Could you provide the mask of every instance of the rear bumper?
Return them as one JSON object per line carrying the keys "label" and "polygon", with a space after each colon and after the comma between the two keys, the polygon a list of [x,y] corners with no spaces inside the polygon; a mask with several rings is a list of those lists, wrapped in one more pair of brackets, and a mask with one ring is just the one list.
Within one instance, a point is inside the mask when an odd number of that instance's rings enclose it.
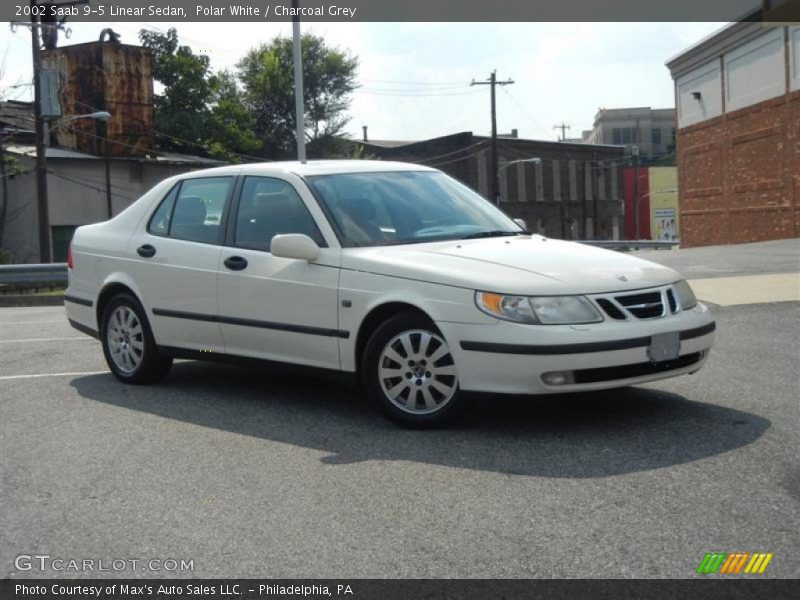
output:
{"label": "rear bumper", "polygon": [[[471,391],[522,394],[544,394],[605,389],[642,383],[694,372],[700,369],[706,361],[715,336],[715,324],[706,307],[700,304],[694,309],[660,319],[612,323],[608,321],[594,325],[564,326],[533,326],[502,322],[492,325],[473,325],[450,323],[437,323],[448,342],[454,357],[462,390]],[[647,353],[651,335],[680,331],[680,350],[678,358],[664,363],[651,363]],[[559,385],[548,385],[542,379],[543,374],[568,371],[571,379]]]}
{"label": "rear bumper", "polygon": [[96,338],[98,337],[94,301],[84,293],[68,288],[64,296],[64,302],[66,315],[71,326],[81,332]]}

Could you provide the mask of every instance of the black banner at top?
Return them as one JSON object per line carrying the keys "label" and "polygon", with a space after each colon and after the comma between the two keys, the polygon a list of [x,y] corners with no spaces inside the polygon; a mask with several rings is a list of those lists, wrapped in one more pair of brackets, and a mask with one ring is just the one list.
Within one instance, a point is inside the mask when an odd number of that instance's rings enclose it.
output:
{"label": "black banner at top", "polygon": [[4,0],[0,5],[0,14],[5,21],[30,21],[31,13],[48,18],[67,18],[72,21],[121,21],[210,22],[221,21],[244,22],[289,21],[296,17],[309,22],[524,22],[549,21],[600,22],[735,21],[754,18],[771,21],[800,21],[800,0],[474,0],[299,0],[296,9],[290,0],[89,0]]}

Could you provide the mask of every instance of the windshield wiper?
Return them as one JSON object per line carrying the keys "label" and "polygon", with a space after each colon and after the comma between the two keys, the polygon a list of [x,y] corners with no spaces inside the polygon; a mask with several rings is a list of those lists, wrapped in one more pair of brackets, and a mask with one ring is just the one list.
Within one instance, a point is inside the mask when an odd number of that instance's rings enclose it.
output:
{"label": "windshield wiper", "polygon": [[461,237],[460,239],[473,239],[486,238],[508,236],[514,236],[519,235],[525,233],[521,231],[513,231],[495,230],[490,231],[478,232]]}

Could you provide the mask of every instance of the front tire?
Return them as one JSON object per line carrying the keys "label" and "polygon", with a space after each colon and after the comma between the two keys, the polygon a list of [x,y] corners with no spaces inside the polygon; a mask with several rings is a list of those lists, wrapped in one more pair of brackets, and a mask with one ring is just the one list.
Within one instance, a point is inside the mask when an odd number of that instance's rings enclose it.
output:
{"label": "front tire", "polygon": [[101,341],[106,362],[114,375],[123,382],[133,384],[143,384],[155,382],[165,376],[171,367],[173,359],[160,356],[143,308],[135,297],[127,293],[122,293],[113,297],[104,309],[101,321]]}
{"label": "front tire", "polygon": [[432,427],[444,424],[455,415],[461,404],[461,397],[456,369],[452,354],[443,336],[429,319],[419,313],[407,312],[392,317],[377,328],[367,343],[361,363],[361,377],[366,391],[382,412],[391,420],[404,426],[418,428]]}

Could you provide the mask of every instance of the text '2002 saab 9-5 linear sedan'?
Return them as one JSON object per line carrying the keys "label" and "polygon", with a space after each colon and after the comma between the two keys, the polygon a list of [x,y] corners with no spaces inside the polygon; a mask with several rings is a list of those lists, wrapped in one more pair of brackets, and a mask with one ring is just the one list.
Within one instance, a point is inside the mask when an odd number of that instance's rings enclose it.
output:
{"label": "text '2002 saab 9-5 linear sedan'", "polygon": [[110,221],[77,228],[70,250],[66,314],[75,328],[100,338],[109,368],[124,383],[149,383],[167,374],[174,358],[219,359],[262,359],[357,374],[364,390],[392,420],[421,427],[441,422],[455,412],[465,391],[523,394],[545,394],[621,387],[694,372],[702,367],[713,341],[715,324],[707,308],[696,300],[688,284],[674,270],[627,255],[531,234],[484,198],[440,171],[416,165],[374,161],[314,161],[221,167],[166,179]]}

